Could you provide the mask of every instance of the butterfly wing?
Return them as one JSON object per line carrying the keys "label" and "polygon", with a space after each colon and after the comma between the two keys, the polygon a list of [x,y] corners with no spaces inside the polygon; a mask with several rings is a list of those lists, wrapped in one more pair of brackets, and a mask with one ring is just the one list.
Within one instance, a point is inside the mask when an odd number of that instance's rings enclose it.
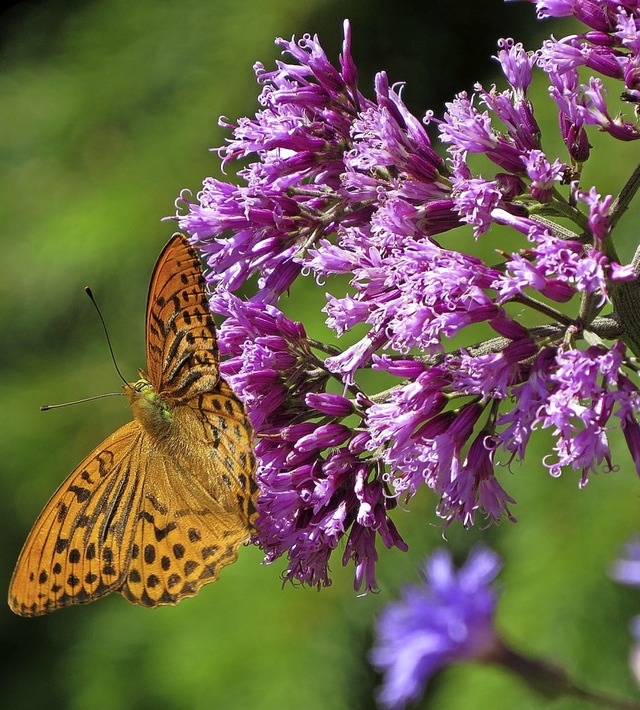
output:
{"label": "butterfly wing", "polygon": [[177,603],[182,597],[194,595],[203,584],[217,579],[220,568],[236,560],[238,547],[249,539],[256,515],[255,459],[252,444],[253,434],[244,406],[219,374],[215,325],[207,303],[206,289],[197,255],[183,235],[175,234],[159,257],[151,282],[147,311],[147,366],[150,383],[171,409],[171,434],[156,441],[151,435],[143,459],[145,464],[142,506],[133,540],[130,569],[119,591],[132,602],[152,606]]}
{"label": "butterfly wing", "polygon": [[152,277],[148,296],[146,325],[147,343],[147,365],[149,378],[155,390],[164,394],[176,402],[187,400],[199,392],[206,392],[214,390],[219,380],[219,357],[214,321],[207,302],[206,289],[198,257],[183,234],[176,233],[166,245],[158,260]]}
{"label": "butterfly wing", "polygon": [[253,432],[244,406],[224,380],[219,375],[219,358],[214,320],[208,306],[205,283],[197,255],[184,236],[178,233],[170,240],[160,257],[152,278],[147,315],[147,348],[149,375],[154,388],[175,407],[174,416],[183,441],[189,443],[194,456],[199,455],[201,460],[194,460],[192,468],[194,475],[202,474],[202,483],[228,512],[237,512],[245,523],[249,516],[255,517],[255,458],[253,454]]}
{"label": "butterfly wing", "polygon": [[203,486],[213,489],[215,498],[224,509],[237,515],[249,532],[254,532],[253,523],[257,517],[256,500],[259,492],[255,479],[256,459],[253,450],[253,430],[243,405],[226,382],[221,378],[216,391],[202,394],[191,400],[183,411],[186,421],[185,425],[191,428],[191,438],[202,442],[215,476],[212,480],[201,480]]}
{"label": "butterfly wing", "polygon": [[175,604],[183,598],[195,595],[203,584],[216,580],[222,567],[236,561],[238,547],[249,538],[247,527],[241,524],[236,514],[227,512],[221,508],[195,477],[189,477],[172,461],[164,459],[153,462],[155,473],[147,486],[133,542],[131,560],[127,576],[119,590],[129,601],[151,607],[166,604]]}
{"label": "butterfly wing", "polygon": [[128,566],[134,528],[130,523],[141,507],[142,489],[139,464],[145,435],[138,422],[132,421],[117,430],[79,464],[53,495],[37,519],[23,547],[12,578],[9,593],[9,605],[14,612],[23,616],[37,616],[70,605],[90,602],[112,591],[122,584]]}

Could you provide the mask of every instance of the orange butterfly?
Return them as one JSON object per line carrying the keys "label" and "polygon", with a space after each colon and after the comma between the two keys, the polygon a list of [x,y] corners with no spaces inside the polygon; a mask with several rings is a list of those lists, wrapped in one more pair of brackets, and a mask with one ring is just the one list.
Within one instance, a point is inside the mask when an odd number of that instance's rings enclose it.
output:
{"label": "orange butterfly", "polygon": [[254,531],[257,491],[251,429],[244,407],[220,375],[215,327],[208,305],[198,257],[182,234],[175,234],[161,253],[152,276],[147,305],[146,342],[148,375],[140,370],[141,380],[123,387],[134,412],[134,420],[119,428],[77,466],[45,506],[28,536],[17,563],[9,589],[9,606],[20,616],[38,616],[72,604],[88,603],[116,590],[132,602],[150,607],[176,603],[185,597],[195,595],[202,585],[217,579],[221,567],[236,561],[238,548]]}

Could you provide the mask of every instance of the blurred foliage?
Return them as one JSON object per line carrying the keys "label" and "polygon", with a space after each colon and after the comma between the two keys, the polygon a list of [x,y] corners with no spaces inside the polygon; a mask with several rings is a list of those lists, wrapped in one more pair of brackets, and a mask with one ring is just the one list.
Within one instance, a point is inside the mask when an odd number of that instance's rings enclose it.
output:
{"label": "blurred foliage", "polygon": [[[38,413],[38,405],[119,389],[99,323],[81,288],[90,282],[108,321],[121,369],[132,378],[143,363],[144,306],[150,269],[174,225],[160,219],[173,213],[173,201],[183,187],[197,191],[202,178],[219,170],[207,148],[224,142],[216,117],[253,114],[257,92],[251,66],[258,59],[268,66],[278,54],[272,38],[318,32],[332,58],[339,52],[342,19],[349,17],[354,25],[354,52],[364,92],[370,95],[374,72],[387,68],[392,81],[407,80],[405,99],[418,116],[428,108],[440,111],[445,100],[480,79],[489,83],[496,38],[512,35],[532,46],[548,27],[534,22],[531,6],[504,5],[500,0],[443,6],[420,2],[395,3],[327,0],[254,2],[184,0],[179,3],[116,0],[59,2],[15,3],[3,16],[0,28],[0,169],[2,237],[0,308],[3,425],[0,429],[0,475],[4,494],[0,522],[0,586],[6,590],[19,549],[46,498],[87,451],[131,415],[123,399],[106,400],[47,414]],[[1,607],[0,632],[5,657],[0,698],[11,708],[260,708],[354,709],[371,707],[376,679],[366,662],[375,612],[415,576],[425,553],[442,543],[432,496],[425,490],[394,518],[410,546],[410,553],[380,551],[380,595],[355,596],[351,573],[334,560],[334,586],[320,592],[280,585],[283,562],[263,567],[259,550],[247,547],[214,585],[176,607],[150,611],[127,604],[119,595],[32,621],[20,619]],[[595,477],[579,492],[575,475],[551,480],[539,462],[551,441],[541,436],[539,454],[532,450],[526,465],[500,474],[504,485],[517,500],[518,524],[482,531],[447,530],[448,542],[461,558],[475,540],[491,542],[505,558],[500,624],[505,634],[525,650],[557,659],[583,680],[608,690],[632,692],[626,665],[629,617],[638,610],[637,595],[608,581],[605,573],[620,544],[638,527],[637,477],[622,444],[615,445],[618,472]],[[437,708],[541,707],[540,700],[495,669],[461,668],[448,670],[432,684],[423,706]],[[616,192],[631,170],[633,146],[607,144],[607,161],[588,166],[604,191]],[[326,335],[321,314],[309,322],[322,297],[310,279],[299,286],[289,310],[317,337]],[[624,219],[631,251],[635,209]],[[579,704],[557,700],[553,708],[579,708]]]}

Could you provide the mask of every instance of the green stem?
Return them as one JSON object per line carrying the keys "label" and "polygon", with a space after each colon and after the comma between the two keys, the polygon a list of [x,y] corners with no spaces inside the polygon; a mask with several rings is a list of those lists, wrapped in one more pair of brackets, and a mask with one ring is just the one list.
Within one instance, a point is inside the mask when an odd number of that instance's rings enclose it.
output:
{"label": "green stem", "polygon": [[[614,314],[623,329],[622,340],[633,352],[636,356],[640,356],[640,248],[636,253],[632,263],[639,278],[632,282],[613,284],[610,289],[610,295],[614,308]],[[611,210],[611,230],[615,226],[626,210],[640,188],[640,164],[634,171],[616,199]],[[619,261],[612,240],[608,238],[606,253],[608,257]]]}
{"label": "green stem", "polygon": [[640,165],[635,168],[632,175],[625,185],[612,205],[610,225],[612,230],[629,206],[636,193],[640,187]]}
{"label": "green stem", "polygon": [[588,240],[588,236],[584,234],[581,235],[556,223],[552,220],[548,219],[540,214],[531,214],[530,218],[548,229],[557,237],[563,239],[584,242]]}
{"label": "green stem", "polygon": [[[546,206],[547,210],[554,212],[558,215],[567,218],[580,227],[581,230],[585,231],[589,230],[588,219],[586,215],[568,202],[559,190],[554,189],[554,200]],[[547,211],[543,209],[542,212]]]}
{"label": "green stem", "polygon": [[526,305],[558,322],[568,326],[574,324],[575,320],[567,316],[556,309],[538,300],[523,294],[521,294],[511,299],[511,302],[521,303],[521,304]]}
{"label": "green stem", "polygon": [[307,337],[307,341],[311,347],[331,356],[335,356],[340,355],[343,351],[338,347],[334,345],[323,343],[313,338]]}

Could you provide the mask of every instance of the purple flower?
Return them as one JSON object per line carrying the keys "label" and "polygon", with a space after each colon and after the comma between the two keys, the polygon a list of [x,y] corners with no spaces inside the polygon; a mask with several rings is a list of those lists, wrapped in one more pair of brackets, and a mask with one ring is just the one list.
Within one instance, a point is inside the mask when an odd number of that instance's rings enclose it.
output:
{"label": "purple flower", "polygon": [[[239,172],[247,186],[233,186],[208,177],[194,203],[183,193],[182,202],[188,212],[178,215],[179,225],[197,239],[212,271],[210,277],[213,284],[236,291],[253,273],[260,272],[260,299],[271,304],[287,290],[301,270],[300,252],[307,240],[333,232],[334,224],[320,217],[327,209],[335,210],[336,219],[357,222],[368,215],[368,206],[348,200],[337,191],[345,168],[344,155],[354,117],[358,111],[373,105],[357,92],[355,68],[350,56],[350,27],[346,24],[341,70],[335,70],[316,39],[306,35],[299,42],[278,40],[284,51],[299,61],[299,65],[279,62],[276,71],[268,72],[256,64],[256,75],[264,86],[260,99],[264,108],[252,119],[242,119],[235,125],[223,124],[233,130],[234,138],[219,152],[225,163],[259,155],[260,159]],[[232,231],[228,238],[220,238],[227,229]]]}
{"label": "purple flower", "polygon": [[500,63],[504,74],[510,85],[524,95],[532,81],[533,67],[535,63],[535,55],[525,51],[522,44],[513,42],[512,39],[498,40],[499,51],[496,58]]}
{"label": "purple flower", "polygon": [[261,492],[257,526],[260,532],[256,540],[265,551],[268,563],[286,554],[289,562],[284,577],[317,586],[329,585],[328,567],[330,555],[344,537],[343,563],[355,562],[355,588],[375,589],[376,546],[378,539],[387,547],[407,548],[387,513],[396,503],[388,494],[377,464],[366,455],[365,441],[341,421],[353,415],[361,416],[364,403],[324,391],[330,374],[315,353],[303,326],[288,319],[274,306],[243,301],[226,293],[213,299],[214,309],[228,316],[219,338],[221,353],[227,357],[220,369],[245,402],[258,439],[255,451],[260,464],[257,476]]}
{"label": "purple flower", "polygon": [[613,565],[611,571],[611,576],[617,581],[621,583],[633,586],[640,587],[640,538],[636,538],[631,540],[625,545],[623,554]]}
{"label": "purple flower", "polygon": [[619,3],[607,0],[600,2],[596,0],[528,0],[536,5],[539,17],[561,17],[573,15],[582,22],[596,29],[605,31],[610,29],[610,18]]}
{"label": "purple flower", "polygon": [[[415,346],[433,352],[441,350],[442,338],[449,338],[468,325],[490,319],[496,315],[497,307],[483,291],[499,275],[478,259],[458,252],[443,249],[430,241],[415,241],[406,236],[401,247],[393,247],[398,237],[383,231],[366,234],[359,230],[348,230],[337,247],[325,241],[315,250],[311,250],[312,258],[309,264],[318,274],[318,279],[330,269],[337,273],[350,272],[356,293],[340,299],[329,296],[325,310],[329,316],[327,324],[341,334],[360,322],[371,326],[368,334],[341,354],[327,359],[325,364],[334,372],[343,374],[350,384],[355,370],[369,364],[374,353],[385,346],[402,353]],[[367,242],[370,246],[366,251],[363,247]]]}
{"label": "purple flower", "polygon": [[606,101],[607,92],[601,79],[592,76],[589,81],[589,86],[584,88],[584,94],[587,99],[585,114],[585,123],[598,126],[619,140],[630,141],[640,138],[640,133],[634,124],[623,120],[618,116],[612,117],[609,112]]}
{"label": "purple flower", "polygon": [[557,160],[552,164],[549,162],[543,152],[539,150],[532,150],[523,157],[527,174],[531,181],[531,193],[533,197],[542,203],[550,202],[553,196],[553,189],[556,184],[562,181],[567,170],[567,165]]}
{"label": "purple flower", "polygon": [[462,221],[474,226],[474,233],[477,237],[488,231],[493,221],[493,212],[496,207],[503,204],[503,197],[501,187],[497,180],[471,179],[465,177],[461,179],[454,179],[453,184],[454,193],[453,200],[456,209],[460,215]]}
{"label": "purple flower", "polygon": [[589,226],[597,243],[602,244],[609,233],[610,229],[611,209],[613,198],[610,194],[603,198],[598,194],[595,187],[592,187],[589,192],[578,192],[578,197],[584,201],[589,208]]}
{"label": "purple flower", "polygon": [[[640,537],[636,537],[628,542],[625,546],[623,554],[612,566],[610,573],[611,577],[618,582],[636,587],[640,587]],[[630,654],[630,667],[636,681],[640,686],[640,616],[636,616],[632,620],[630,625],[632,636],[634,642]]]}
{"label": "purple flower", "polygon": [[482,430],[472,443],[467,456],[450,483],[443,491],[442,498],[437,510],[438,515],[448,521],[459,520],[467,527],[474,524],[476,512],[480,511],[493,522],[498,522],[505,516],[514,523],[515,521],[507,506],[516,502],[509,496],[499,484],[494,474],[494,452],[487,438],[487,433]]}
{"label": "purple flower", "polygon": [[[246,403],[256,434],[260,514],[256,539],[269,562],[287,556],[284,578],[321,586],[330,584],[329,565],[333,551],[340,546],[344,565],[353,563],[355,588],[374,589],[378,545],[407,549],[390,512],[427,485],[438,497],[436,512],[447,524],[512,519],[513,500],[496,476],[496,463],[524,459],[533,430],[549,429],[554,443],[542,460],[552,476],[576,470],[582,487],[597,470],[615,470],[610,444],[613,429],[620,430],[640,474],[640,396],[635,359],[639,356],[637,266],[618,262],[615,227],[636,184],[631,180],[619,199],[583,181],[594,129],[605,132],[608,139],[629,141],[640,137],[634,122],[619,114],[604,89],[603,78],[637,109],[640,11],[633,2],[582,0],[536,2],[539,16],[573,16],[586,27],[562,39],[550,38],[533,52],[512,39],[499,40],[496,58],[504,76],[499,86],[475,87],[450,99],[442,116],[428,110],[423,121],[410,113],[402,98],[403,87],[379,72],[369,99],[360,91],[347,21],[341,55],[333,65],[315,36],[278,41],[284,57],[270,70],[256,63],[260,108],[253,117],[222,121],[232,136],[217,152],[227,170],[239,164],[237,186],[208,177],[195,199],[183,192],[177,220],[206,258],[211,310],[225,319],[218,332],[223,374]],[[306,326],[287,317],[288,297],[301,278],[322,289],[325,322],[333,337],[330,343],[309,337]],[[544,146],[564,143],[566,150],[557,156],[545,151],[529,90],[535,74],[542,78],[558,113],[560,140],[544,140]],[[460,237],[466,230],[493,250]]]}
{"label": "purple flower", "polygon": [[434,552],[424,566],[425,580],[421,585],[406,588],[400,600],[387,605],[380,614],[377,624],[375,644],[371,652],[371,661],[375,668],[383,674],[383,683],[378,694],[379,703],[386,708],[403,708],[409,703],[419,699],[433,674],[447,665],[460,661],[485,660],[491,658],[499,644],[494,628],[494,617],[497,599],[491,585],[501,566],[498,556],[487,548],[475,548],[462,568],[456,570],[448,552],[442,550]]}
{"label": "purple flower", "polygon": [[626,377],[620,373],[618,380],[618,385],[621,396],[619,402],[619,409],[616,414],[620,420],[620,425],[630,452],[636,467],[636,471],[640,476],[640,425],[637,418],[637,413],[640,408],[640,394],[634,384]]}
{"label": "purple flower", "polygon": [[[631,267],[621,268],[597,248],[585,249],[581,241],[558,237],[535,223],[530,223],[528,240],[534,245],[525,251],[526,256],[515,252],[506,263],[506,271],[497,278],[494,287],[500,295],[500,301],[508,300],[528,289],[535,289],[548,298],[561,302],[567,301],[575,292],[590,293],[600,293],[604,302],[607,299],[609,281],[621,282],[635,278],[635,271]],[[596,217],[591,219],[596,227]],[[598,224],[598,231],[604,234]],[[535,259],[528,258],[535,254]]]}
{"label": "purple flower", "polygon": [[614,412],[622,419],[626,419],[629,407],[637,411],[638,393],[636,388],[626,391],[618,373],[625,353],[623,347],[619,345],[609,350],[592,345],[587,351],[567,350],[547,350],[540,353],[526,382],[512,391],[517,403],[512,411],[499,417],[497,425],[506,427],[498,436],[499,446],[522,457],[531,432],[536,428],[553,428],[557,460],[549,456],[543,460],[551,475],[558,476],[564,467],[570,466],[582,472],[581,485],[587,484],[589,473],[595,470],[598,464],[605,462],[608,470],[611,466],[606,423]]}
{"label": "purple flower", "polygon": [[[440,126],[440,140],[445,144],[449,144],[452,155],[466,153],[483,153],[498,166],[510,173],[518,174],[522,169],[522,160],[523,150],[510,135],[497,132],[493,127],[491,117],[488,111],[480,112],[473,104],[473,98],[470,100],[466,92],[462,92],[451,102],[447,104],[447,111]],[[509,120],[515,116],[510,101],[510,97],[506,97],[506,103],[481,91],[484,101],[490,104],[499,117]],[[529,148],[538,146],[534,136],[532,134],[526,142]]]}

